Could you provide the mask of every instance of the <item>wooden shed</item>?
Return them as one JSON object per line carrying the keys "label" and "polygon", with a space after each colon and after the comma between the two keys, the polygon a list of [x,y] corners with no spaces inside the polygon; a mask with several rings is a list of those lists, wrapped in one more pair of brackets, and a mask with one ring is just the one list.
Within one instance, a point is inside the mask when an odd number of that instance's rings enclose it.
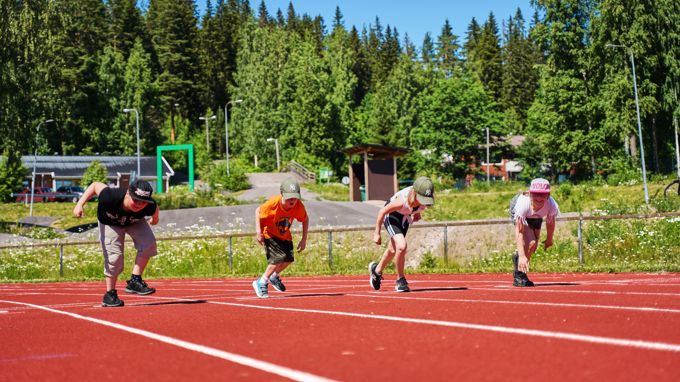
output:
{"label": "wooden shed", "polygon": [[[404,148],[393,147],[368,144],[361,144],[356,146],[343,149],[342,151],[349,156],[349,175],[350,181],[349,185],[350,201],[375,200],[387,200],[398,191],[397,166],[396,158],[407,154],[411,150]],[[364,159],[359,163],[353,163],[353,155],[360,155]]]}

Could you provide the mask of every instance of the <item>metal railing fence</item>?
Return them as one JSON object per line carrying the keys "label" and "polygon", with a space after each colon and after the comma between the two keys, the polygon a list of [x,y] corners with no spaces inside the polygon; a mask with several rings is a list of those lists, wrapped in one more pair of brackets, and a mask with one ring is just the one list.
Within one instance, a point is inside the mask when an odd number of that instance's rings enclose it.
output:
{"label": "metal railing fence", "polygon": [[[590,221],[667,218],[672,217],[680,217],[680,212],[671,213],[637,214],[593,215],[564,216],[555,219],[560,222],[578,221],[577,234],[579,264],[584,264],[583,247],[583,221]],[[496,225],[510,225],[509,218],[496,218],[498,219],[469,220],[434,222],[419,222],[416,228],[441,228],[443,232],[443,260],[448,263],[448,228],[453,227]],[[156,237],[156,241],[174,241],[216,239],[228,239],[228,255],[229,269],[233,271],[233,249],[232,242],[234,238],[247,237],[255,237],[255,231],[248,231],[244,232],[227,232],[214,234]],[[59,249],[59,274],[63,278],[64,247],[99,244],[99,240],[88,240],[86,241],[53,241],[46,243],[29,243],[5,245],[0,245],[0,250],[10,249],[54,247]],[[335,226],[310,229],[308,234],[321,233],[326,233],[328,244],[328,261],[329,267],[333,268],[333,234],[357,231],[371,231],[375,230],[375,225],[356,225],[354,226]]]}

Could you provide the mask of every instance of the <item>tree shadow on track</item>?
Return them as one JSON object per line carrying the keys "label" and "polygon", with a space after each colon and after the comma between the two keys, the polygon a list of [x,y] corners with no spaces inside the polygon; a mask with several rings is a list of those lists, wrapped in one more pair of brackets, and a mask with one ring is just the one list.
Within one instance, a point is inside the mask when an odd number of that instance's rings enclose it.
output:
{"label": "tree shadow on track", "polygon": [[535,287],[548,286],[575,286],[582,285],[578,283],[562,282],[554,282],[552,283],[535,283],[534,285]]}
{"label": "tree shadow on track", "polygon": [[187,301],[175,301],[157,302],[147,303],[135,304],[131,304],[127,306],[153,306],[174,305],[181,305],[198,304],[207,303],[207,301],[205,300],[189,300]]}
{"label": "tree shadow on track", "polygon": [[283,298],[291,298],[310,297],[318,297],[327,296],[332,297],[339,296],[343,296],[346,294],[342,293],[316,293],[312,294],[299,294],[285,295],[280,297]]}
{"label": "tree shadow on track", "polygon": [[423,288],[411,289],[411,292],[418,292],[437,291],[453,291],[468,290],[468,288],[466,287],[435,287],[431,288]]}

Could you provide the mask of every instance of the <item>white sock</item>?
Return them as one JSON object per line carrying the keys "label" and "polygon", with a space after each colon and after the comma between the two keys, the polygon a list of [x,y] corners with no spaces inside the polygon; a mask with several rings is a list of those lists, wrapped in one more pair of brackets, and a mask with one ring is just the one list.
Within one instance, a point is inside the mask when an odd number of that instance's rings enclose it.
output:
{"label": "white sock", "polygon": [[278,275],[275,271],[270,277],[270,278],[274,278],[278,277]]}
{"label": "white sock", "polygon": [[269,283],[269,278],[268,278],[263,274],[260,279],[259,282],[261,284],[265,284]]}

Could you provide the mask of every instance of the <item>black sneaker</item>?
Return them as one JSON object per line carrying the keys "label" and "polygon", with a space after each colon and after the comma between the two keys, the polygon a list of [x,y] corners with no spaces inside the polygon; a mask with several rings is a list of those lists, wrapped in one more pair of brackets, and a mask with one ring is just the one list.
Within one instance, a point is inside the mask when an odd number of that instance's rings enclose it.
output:
{"label": "black sneaker", "polygon": [[115,289],[108,291],[104,294],[102,305],[102,307],[120,307],[124,306],[124,302],[118,298],[117,292]]}
{"label": "black sneaker", "polygon": [[518,271],[514,273],[514,275],[513,286],[520,287],[533,287],[534,283],[530,280],[529,281],[528,277],[525,272]]}
{"label": "black sneaker", "polygon": [[273,276],[269,278],[269,280],[272,285],[276,290],[280,292],[284,292],[286,291],[286,287],[285,286],[282,282],[279,276],[277,275],[278,276]]}
{"label": "black sneaker", "polygon": [[371,262],[368,266],[369,273],[370,277],[370,283],[371,287],[375,290],[379,290],[381,286],[382,274],[378,273],[374,270],[376,269],[378,264],[375,262]]}
{"label": "black sneaker", "polygon": [[136,280],[131,279],[127,281],[127,286],[125,289],[125,293],[130,293],[142,295],[146,295],[155,293],[156,289],[148,287],[146,283],[142,279]]}
{"label": "black sneaker", "polygon": [[410,292],[410,288],[409,288],[407,280],[403,277],[396,281],[395,290],[397,292]]}

